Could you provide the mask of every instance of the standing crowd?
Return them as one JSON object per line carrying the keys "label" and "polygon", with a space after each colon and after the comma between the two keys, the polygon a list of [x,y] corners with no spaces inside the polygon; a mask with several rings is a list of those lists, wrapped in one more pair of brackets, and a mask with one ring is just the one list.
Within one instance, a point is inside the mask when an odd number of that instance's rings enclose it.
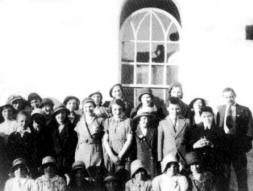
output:
{"label": "standing crowd", "polygon": [[235,102],[236,94],[232,88],[225,88],[222,93],[224,98],[224,105],[218,107],[218,112],[214,113],[212,109],[203,98],[196,98],[187,104],[182,101],[183,91],[180,83],[173,83],[168,90],[169,98],[165,102],[154,96],[150,88],[143,88],[138,96],[139,104],[134,108],[124,95],[122,84],[114,84],[109,93],[111,100],[103,103],[103,95],[99,92],[94,92],[80,102],[76,96],[69,96],[60,104],[56,104],[49,98],[42,98],[36,93],[31,93],[26,100],[20,95],[9,96],[6,105],[0,106],[0,190],[9,191],[63,191],[67,190],[80,191],[119,191],[123,190],[132,191],[224,191],[230,190],[230,184],[231,166],[234,170],[239,191],[247,191],[247,161],[246,154],[252,148],[253,128],[253,122],[250,109]]}

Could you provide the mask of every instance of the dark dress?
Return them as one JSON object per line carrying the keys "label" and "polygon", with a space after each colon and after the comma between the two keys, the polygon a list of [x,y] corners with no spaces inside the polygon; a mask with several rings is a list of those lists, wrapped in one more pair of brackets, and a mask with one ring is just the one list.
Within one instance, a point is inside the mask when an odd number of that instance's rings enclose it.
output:
{"label": "dark dress", "polygon": [[212,173],[208,172],[204,172],[203,171],[201,180],[198,180],[194,179],[192,175],[189,176],[189,191],[214,191],[215,189],[214,181],[214,177],[213,177]]}
{"label": "dark dress", "polygon": [[51,132],[51,139],[52,143],[53,153],[56,159],[58,171],[60,175],[70,172],[72,163],[74,162],[74,158],[75,150],[77,142],[77,136],[73,129],[72,125],[67,121],[64,126],[64,127],[60,133],[58,129],[58,125],[54,120],[53,122],[50,126]]}
{"label": "dark dress", "polygon": [[139,126],[138,126],[135,133],[136,153],[136,158],[140,160],[141,160],[145,167],[145,168],[148,172],[152,179],[154,177],[158,174],[157,153],[157,129],[155,128],[149,128],[148,127],[146,136],[144,136]]}

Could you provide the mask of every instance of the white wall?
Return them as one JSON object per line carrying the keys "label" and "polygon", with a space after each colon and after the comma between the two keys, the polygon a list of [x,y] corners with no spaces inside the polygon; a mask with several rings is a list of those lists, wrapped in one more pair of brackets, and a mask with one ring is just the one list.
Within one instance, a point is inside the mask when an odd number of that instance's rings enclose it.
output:
{"label": "white wall", "polygon": [[[123,0],[112,0],[108,1],[100,0],[94,1],[72,0],[0,0],[0,104],[4,103],[8,95],[12,93],[19,93],[26,95],[33,90],[44,96],[52,96],[62,100],[67,94],[73,94],[83,98],[93,91],[100,90],[108,97],[108,90],[118,79],[119,74],[118,67],[118,29],[119,17]],[[181,14],[183,29],[181,50],[177,57],[177,62],[181,65],[179,77],[184,86],[186,102],[196,96],[205,97],[214,105],[220,103],[221,91],[225,86],[233,86],[238,94],[238,101],[249,106],[253,105],[252,103],[253,92],[250,85],[253,80],[251,68],[252,61],[253,41],[245,41],[245,25],[253,23],[252,0],[178,0],[179,9]]]}

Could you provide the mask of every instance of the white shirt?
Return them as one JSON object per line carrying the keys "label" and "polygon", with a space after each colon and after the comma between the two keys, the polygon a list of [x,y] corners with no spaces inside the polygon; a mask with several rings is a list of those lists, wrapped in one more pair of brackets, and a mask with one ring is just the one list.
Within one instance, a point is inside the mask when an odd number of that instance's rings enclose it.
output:
{"label": "white shirt", "polygon": [[12,178],[8,180],[7,181],[5,185],[4,191],[33,191],[35,187],[35,185],[34,180],[33,180],[29,178],[19,178],[15,177],[13,178]]}
{"label": "white shirt", "polygon": [[4,122],[0,124],[0,136],[4,138],[5,145],[7,143],[9,135],[15,131],[16,131],[17,128],[17,124],[15,120],[10,120],[12,121],[4,121]]}

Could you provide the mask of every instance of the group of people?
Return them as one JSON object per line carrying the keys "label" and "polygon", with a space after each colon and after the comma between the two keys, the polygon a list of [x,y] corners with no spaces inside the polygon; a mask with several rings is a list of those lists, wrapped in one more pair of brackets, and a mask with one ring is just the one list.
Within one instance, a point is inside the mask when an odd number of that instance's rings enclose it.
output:
{"label": "group of people", "polygon": [[0,187],[5,191],[63,191],[67,190],[82,191],[98,190],[115,191],[121,190],[132,191],[163,191],[167,190],[176,191],[208,191],[217,190],[226,191],[230,189],[231,165],[234,169],[239,191],[247,191],[247,161],[246,154],[252,148],[253,128],[253,122],[251,111],[246,107],[236,103],[236,92],[231,88],[223,89],[224,105],[218,107],[218,112],[214,113],[212,109],[203,98],[194,98],[189,105],[183,102],[183,91],[180,83],[173,83],[168,90],[169,98],[164,101],[154,96],[151,88],[143,88],[138,96],[139,104],[134,108],[124,95],[124,89],[121,84],[116,84],[109,90],[110,101],[103,102],[103,95],[99,91],[91,94],[81,102],[76,96],[69,96],[60,104],[56,104],[49,98],[42,98],[36,93],[30,93],[26,101],[21,95],[13,95],[8,98],[7,103],[0,108]]}

